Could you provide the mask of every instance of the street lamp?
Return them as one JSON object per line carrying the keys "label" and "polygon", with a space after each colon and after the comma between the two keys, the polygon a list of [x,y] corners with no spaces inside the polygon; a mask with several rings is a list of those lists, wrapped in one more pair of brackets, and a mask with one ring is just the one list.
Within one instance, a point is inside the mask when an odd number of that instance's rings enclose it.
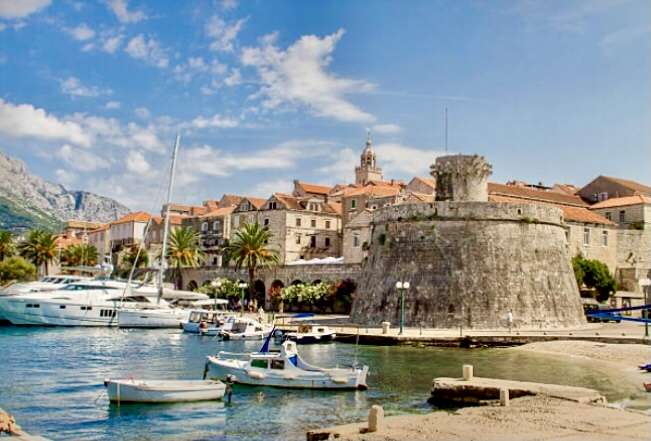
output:
{"label": "street lamp", "polygon": [[395,285],[400,294],[400,328],[399,335],[403,335],[404,323],[405,319],[404,304],[404,292],[410,288],[410,283],[407,281],[397,281]]}
{"label": "street lamp", "polygon": [[240,287],[241,295],[241,300],[240,304],[241,310],[241,314],[239,315],[243,316],[244,312],[244,297],[245,289],[247,288],[248,284],[243,282],[240,282],[238,285],[239,289]]}
{"label": "street lamp", "polygon": [[[211,282],[211,286],[214,288],[219,292],[221,287],[223,283],[221,279],[216,279]],[[215,293],[214,296],[214,309],[217,310],[217,293]]]}

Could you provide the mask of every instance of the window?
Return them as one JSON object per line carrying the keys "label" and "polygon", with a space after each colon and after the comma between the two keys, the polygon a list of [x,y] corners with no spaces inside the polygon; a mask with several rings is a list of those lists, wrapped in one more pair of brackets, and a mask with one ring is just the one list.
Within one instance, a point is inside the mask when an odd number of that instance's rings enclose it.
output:
{"label": "window", "polygon": [[265,218],[263,221],[263,225],[266,227],[270,226],[269,225],[269,218]]}
{"label": "window", "polygon": [[608,246],[608,231],[606,230],[605,229],[602,233],[602,245],[604,246]]}
{"label": "window", "polygon": [[600,201],[604,201],[608,199],[608,193],[606,192],[601,192],[600,194],[599,192],[598,199]]}
{"label": "window", "polygon": [[584,228],[583,241],[584,245],[589,245],[590,241],[590,229],[588,228]]}
{"label": "window", "polygon": [[357,205],[357,203],[356,199],[352,199],[350,205],[351,209],[355,209]]}
{"label": "window", "polygon": [[621,223],[625,222],[625,212],[626,211],[622,210],[620,211],[619,212],[619,222]]}
{"label": "window", "polygon": [[208,230],[208,224],[207,222],[203,222],[201,225],[201,231],[204,232]]}
{"label": "window", "polygon": [[325,246],[326,247],[330,247],[330,238],[328,237],[326,237],[324,242]]}
{"label": "window", "polygon": [[311,219],[311,226],[312,228],[316,228],[316,219]]}
{"label": "window", "polygon": [[360,245],[359,240],[359,236],[356,232],[353,236],[353,247],[359,247]]}
{"label": "window", "polygon": [[253,367],[267,369],[267,360],[265,359],[252,359],[251,362],[251,367]]}
{"label": "window", "polygon": [[330,229],[331,225],[331,222],[328,220],[326,220],[325,223],[325,227],[326,229]]}
{"label": "window", "polygon": [[301,244],[301,236],[300,234],[296,234],[296,244],[299,245]]}
{"label": "window", "polygon": [[310,236],[310,246],[311,248],[315,248],[316,246],[316,236]]}
{"label": "window", "polygon": [[233,225],[236,229],[239,226],[240,218],[239,216],[234,216],[233,221]]}
{"label": "window", "polygon": [[269,203],[269,208],[270,210],[274,210],[277,209],[277,202],[273,201]]}
{"label": "window", "polygon": [[62,309],[66,309],[66,305],[60,305],[59,308]]}
{"label": "window", "polygon": [[301,219],[302,218],[298,217],[296,219],[296,227],[300,227],[301,225]]}
{"label": "window", "polygon": [[214,231],[218,231],[220,229],[220,225],[221,226],[219,221],[214,221],[213,224],[213,229]]}
{"label": "window", "polygon": [[612,214],[610,212],[606,212],[605,215],[606,219],[611,220],[612,220]]}
{"label": "window", "polygon": [[275,359],[271,360],[271,369],[277,369],[281,370],[284,369],[284,360],[280,360]]}

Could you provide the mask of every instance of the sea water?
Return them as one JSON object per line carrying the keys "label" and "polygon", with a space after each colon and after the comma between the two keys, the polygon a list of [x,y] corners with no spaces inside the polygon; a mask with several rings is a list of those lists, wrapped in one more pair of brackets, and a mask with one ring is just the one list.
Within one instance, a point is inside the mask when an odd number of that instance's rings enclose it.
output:
{"label": "sea water", "polygon": [[598,370],[590,363],[503,349],[456,349],[366,346],[340,343],[299,346],[300,355],[312,364],[327,367],[350,365],[355,360],[370,367],[368,379],[369,390],[339,392],[288,390],[264,387],[235,386],[231,404],[212,402],[165,404],[109,404],[102,381],[106,378],[201,379],[206,357],[219,351],[248,352],[258,350],[261,342],[221,341],[216,338],[185,334],[178,330],[126,330],[103,328],[24,328],[7,326],[0,328],[0,406],[13,415],[26,431],[59,440],[304,440],[306,430],[364,420],[371,405],[380,403],[388,414],[427,412],[432,409],[427,403],[433,377],[460,376],[463,363],[474,364],[475,375],[480,376],[575,385],[598,389],[611,401],[622,401],[639,393],[625,380]]}

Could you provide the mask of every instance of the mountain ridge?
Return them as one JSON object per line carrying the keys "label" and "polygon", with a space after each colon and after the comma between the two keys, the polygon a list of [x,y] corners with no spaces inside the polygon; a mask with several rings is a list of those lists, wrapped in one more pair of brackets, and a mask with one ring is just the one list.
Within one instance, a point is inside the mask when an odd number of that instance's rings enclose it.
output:
{"label": "mountain ridge", "polygon": [[113,199],[82,190],[69,190],[61,184],[53,183],[30,173],[26,165],[23,161],[11,157],[0,150],[0,228],[18,232],[22,232],[31,228],[45,228],[51,230],[55,230],[61,227],[65,221],[74,219],[90,221],[109,222],[117,219],[130,211],[127,207]]}

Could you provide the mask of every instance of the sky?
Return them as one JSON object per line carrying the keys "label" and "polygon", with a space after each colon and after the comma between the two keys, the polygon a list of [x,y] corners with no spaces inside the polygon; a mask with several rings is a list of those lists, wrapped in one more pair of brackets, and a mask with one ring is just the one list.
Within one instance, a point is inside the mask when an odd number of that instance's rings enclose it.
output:
{"label": "sky", "polygon": [[426,176],[436,156],[445,154],[444,115],[448,108],[448,152],[484,155],[493,166],[493,181],[523,180],[529,182],[585,184],[600,174],[633,179],[651,185],[651,3],[647,0],[501,0],[321,1],[245,0],[203,1],[105,0],[0,0],[0,151],[23,160],[32,172],[69,188],[90,191],[112,197],[134,209],[158,212],[163,199],[175,133],[182,134],[174,201],[193,204],[229,193],[268,197],[273,191],[291,191],[293,178],[323,184],[351,182],[369,129],[384,177],[407,180],[416,175]]}

